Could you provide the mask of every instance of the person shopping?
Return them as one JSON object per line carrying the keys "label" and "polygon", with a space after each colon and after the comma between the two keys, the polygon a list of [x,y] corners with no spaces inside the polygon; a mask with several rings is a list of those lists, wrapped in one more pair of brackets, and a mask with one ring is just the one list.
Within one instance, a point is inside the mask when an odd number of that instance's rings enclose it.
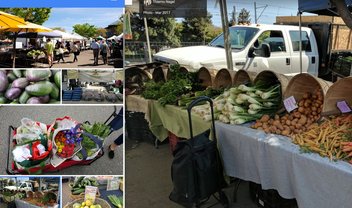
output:
{"label": "person shopping", "polygon": [[108,46],[104,40],[102,40],[102,42],[100,46],[100,49],[104,64],[107,64],[107,55],[109,48],[108,50]]}
{"label": "person shopping", "polygon": [[72,51],[74,55],[74,59],[73,62],[79,61],[78,60],[77,56],[79,55],[79,48],[77,42],[75,42],[72,48]]}
{"label": "person shopping", "polygon": [[93,51],[94,62],[93,65],[98,65],[99,50],[100,46],[99,45],[96,41],[95,38],[92,42],[91,47]]}
{"label": "person shopping", "polygon": [[61,62],[59,61],[62,60],[65,64],[64,55],[64,49],[63,51],[64,48],[61,44],[58,49],[58,53],[57,58],[58,58],[57,63]]}
{"label": "person shopping", "polygon": [[53,61],[54,51],[54,47],[53,42],[52,44],[50,37],[49,39],[48,37],[47,42],[45,46],[47,56],[48,62],[50,69],[53,65]]}
{"label": "person shopping", "polygon": [[109,145],[108,150],[108,155],[110,159],[113,159],[115,154],[114,152],[117,147],[123,144],[123,134],[122,134],[117,138],[115,139],[113,143]]}

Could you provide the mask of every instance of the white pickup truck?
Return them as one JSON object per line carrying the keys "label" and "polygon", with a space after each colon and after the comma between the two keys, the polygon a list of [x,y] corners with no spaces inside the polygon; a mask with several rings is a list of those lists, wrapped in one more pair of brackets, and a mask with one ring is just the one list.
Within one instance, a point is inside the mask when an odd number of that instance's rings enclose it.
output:
{"label": "white pickup truck", "polygon": [[16,186],[8,186],[4,187],[5,190],[14,191],[33,191],[33,188],[32,183],[28,182],[22,182],[18,187]]}
{"label": "white pickup truck", "polygon": [[[300,65],[299,42],[300,38],[299,31],[299,27],[295,26],[279,25],[256,25],[240,26],[234,26],[229,28],[230,36],[229,40],[232,48],[233,68],[235,70],[242,69],[257,72],[265,70],[269,70],[288,75],[294,75],[300,73]],[[207,46],[195,46],[178,48],[162,51],[154,55],[154,61],[159,62],[177,64],[186,68],[191,71],[196,71],[203,67],[211,69],[216,69],[227,68],[224,46],[224,36],[222,34],[217,37]],[[307,27],[302,27],[302,60],[303,66],[302,71],[313,75],[318,76],[319,62],[319,55],[317,42],[313,30]]]}

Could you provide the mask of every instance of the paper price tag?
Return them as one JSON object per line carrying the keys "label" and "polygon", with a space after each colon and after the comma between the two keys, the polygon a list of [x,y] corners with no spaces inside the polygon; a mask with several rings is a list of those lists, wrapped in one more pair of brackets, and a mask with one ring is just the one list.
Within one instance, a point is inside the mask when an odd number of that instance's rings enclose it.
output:
{"label": "paper price tag", "polygon": [[342,113],[347,113],[351,112],[351,108],[349,106],[346,101],[339,101],[341,102],[337,102],[337,107],[341,112]]}
{"label": "paper price tag", "polygon": [[284,100],[284,105],[287,112],[290,112],[298,108],[295,98],[292,96]]}

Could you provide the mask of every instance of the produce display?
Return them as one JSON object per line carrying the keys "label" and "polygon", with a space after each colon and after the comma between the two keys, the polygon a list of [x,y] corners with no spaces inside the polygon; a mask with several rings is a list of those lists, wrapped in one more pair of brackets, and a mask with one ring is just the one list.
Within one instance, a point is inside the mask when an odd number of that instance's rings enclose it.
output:
{"label": "produce display", "polygon": [[81,203],[74,203],[72,207],[73,208],[102,208],[102,206],[98,204],[94,204],[89,200],[87,200]]}
{"label": "produce display", "polygon": [[183,95],[193,91],[197,91],[204,90],[197,81],[196,73],[185,73],[181,72],[176,68],[170,68],[170,79],[165,82],[158,82],[150,81],[146,82],[144,86],[144,90],[141,95],[147,99],[152,99],[157,100],[163,107],[167,104],[171,104],[176,105],[179,98]]}
{"label": "produce display", "polygon": [[111,203],[116,207],[118,208],[122,208],[123,206],[123,202],[122,204],[123,200],[122,197],[118,197],[115,195],[109,195],[108,198]]}
{"label": "produce display", "polygon": [[327,157],[331,160],[348,160],[352,165],[352,115],[333,116],[325,118],[319,123],[315,123],[307,127],[307,131],[292,136],[294,143],[300,146],[303,152],[315,152],[319,154],[323,157]]}
{"label": "produce display", "polygon": [[31,204],[33,204],[40,207],[55,207],[53,206],[57,205],[57,197],[55,193],[49,192],[44,193],[40,192],[34,192],[32,196],[33,197],[29,197],[22,199],[25,201]]}
{"label": "produce display", "polygon": [[[219,96],[214,100],[214,113],[215,119],[225,123],[237,124],[241,124],[258,119],[264,115],[271,115],[275,113],[278,109],[281,103],[281,91],[280,84],[277,84],[270,87],[267,87],[259,83],[251,87],[242,84],[237,87],[231,88]],[[196,114],[200,115],[204,120],[209,121],[211,120],[210,109],[209,105],[204,105],[200,106],[196,106],[193,110]]]}
{"label": "produce display", "polygon": [[4,104],[8,103],[13,104],[55,104],[59,103],[60,99],[61,77],[61,72],[47,69],[47,70],[30,69],[24,70],[15,69],[13,70],[0,70],[0,104]]}
{"label": "produce display", "polygon": [[274,119],[267,114],[264,115],[253,125],[251,127],[256,129],[265,131],[267,133],[279,134],[281,135],[288,136],[301,133],[307,130],[307,127],[316,122],[320,119],[320,115],[322,111],[323,103],[323,94],[320,90],[316,90],[313,94],[306,92],[303,97],[298,103],[298,108],[291,112],[283,115],[275,115]]}
{"label": "produce display", "polygon": [[81,195],[79,194],[84,193],[86,185],[87,186],[94,186],[96,187],[100,185],[95,177],[89,177],[79,176],[78,178],[77,176],[72,184],[70,184],[71,188],[71,194],[74,195]]}
{"label": "produce display", "polygon": [[202,96],[206,96],[212,98],[214,98],[220,95],[224,90],[220,89],[214,89],[210,87],[209,87],[202,91],[191,92],[183,95],[179,98],[178,102],[178,106],[187,107],[192,101],[197,99],[198,98]]}
{"label": "produce display", "polygon": [[28,52],[27,55],[29,57],[35,58],[41,56],[45,56],[45,53],[43,51],[39,50],[32,50]]}

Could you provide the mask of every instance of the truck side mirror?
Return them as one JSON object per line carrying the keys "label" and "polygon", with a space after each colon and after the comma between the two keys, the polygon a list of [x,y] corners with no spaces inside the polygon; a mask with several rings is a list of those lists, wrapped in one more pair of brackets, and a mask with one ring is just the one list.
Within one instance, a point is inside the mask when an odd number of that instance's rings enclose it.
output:
{"label": "truck side mirror", "polygon": [[270,45],[267,43],[263,43],[258,47],[257,48],[253,46],[249,48],[248,55],[249,58],[259,57],[263,57],[266,58],[270,57],[271,53]]}

